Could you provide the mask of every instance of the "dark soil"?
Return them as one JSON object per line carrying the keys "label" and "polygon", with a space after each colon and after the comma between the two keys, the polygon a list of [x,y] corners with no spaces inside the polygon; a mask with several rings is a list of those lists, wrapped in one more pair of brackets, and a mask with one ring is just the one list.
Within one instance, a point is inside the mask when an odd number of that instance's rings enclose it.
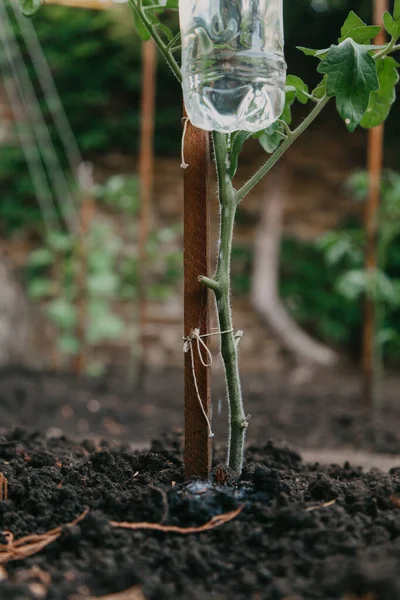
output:
{"label": "dark soil", "polygon": [[[84,437],[112,439],[132,443],[137,446],[147,446],[150,440],[183,426],[183,374],[179,371],[166,371],[149,374],[143,392],[127,392],[124,377],[109,377],[97,381],[81,380],[69,375],[15,371],[0,372],[0,434],[14,427],[35,428],[47,435],[66,433],[75,439]],[[394,376],[386,378],[382,394],[382,405],[380,415],[375,424],[375,433],[370,413],[360,394],[360,376],[358,372],[330,371],[318,373],[313,379],[298,385],[286,374],[247,375],[244,379],[244,392],[246,411],[253,415],[249,428],[249,439],[254,443],[265,444],[268,439],[288,442],[302,448],[350,449],[400,454],[400,411],[399,392],[400,380]],[[219,374],[213,388],[213,425],[218,443],[226,440],[227,407],[222,387],[223,375]]]}
{"label": "dark soil", "polygon": [[[0,600],[71,600],[77,593],[82,598],[119,592],[138,584],[147,600],[177,599],[294,600],[398,600],[400,596],[400,506],[400,469],[386,474],[377,471],[366,474],[354,467],[306,465],[295,451],[273,444],[248,449],[243,474],[239,482],[226,484],[193,482],[184,483],[179,438],[166,443],[154,442],[149,453],[133,453],[121,447],[95,446],[91,441],[78,445],[63,438],[45,439],[19,430],[0,439],[0,469],[9,479],[9,501],[0,502],[0,530],[10,530],[17,538],[33,533],[40,533],[71,521],[87,507],[91,510],[81,523],[65,530],[58,540],[27,560],[8,562],[0,573]],[[206,533],[184,535],[143,530],[131,531],[112,527],[110,521],[146,521],[187,527],[203,524],[216,515],[230,511],[242,504],[244,508],[234,520]]]}

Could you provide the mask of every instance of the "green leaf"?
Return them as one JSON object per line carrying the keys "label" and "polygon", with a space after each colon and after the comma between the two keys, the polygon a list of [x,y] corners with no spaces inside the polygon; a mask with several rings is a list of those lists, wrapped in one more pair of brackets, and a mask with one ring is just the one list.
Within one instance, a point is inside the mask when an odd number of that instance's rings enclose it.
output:
{"label": "green leaf", "polygon": [[296,98],[296,91],[291,87],[286,86],[286,96],[285,105],[280,119],[284,121],[289,125],[291,124],[292,120],[292,115],[291,108]]}
{"label": "green leaf", "polygon": [[76,337],[71,334],[62,334],[58,339],[58,346],[60,351],[64,354],[73,356],[78,354],[80,349],[80,345],[79,341]]}
{"label": "green leaf", "polygon": [[48,236],[48,244],[54,251],[64,253],[72,250],[74,243],[72,236],[66,233],[56,232],[50,232]]}
{"label": "green leaf", "polygon": [[140,38],[144,41],[150,40],[151,36],[147,28],[140,17],[136,12],[137,11],[133,11],[134,24],[137,32]]}
{"label": "green leaf", "polygon": [[329,51],[329,48],[317,50],[315,49],[311,49],[306,47],[300,46],[295,47],[302,52],[307,56],[310,56],[318,58],[321,60],[326,57]]}
{"label": "green leaf", "polygon": [[386,120],[390,112],[392,106],[396,99],[396,92],[395,87],[399,80],[399,75],[397,70],[398,64],[392,57],[387,56],[376,61],[377,72],[380,86],[378,90],[372,92],[370,96],[368,107],[360,123],[362,127],[367,128],[376,127]]}
{"label": "green leaf", "polygon": [[35,279],[31,282],[29,284],[27,289],[29,298],[33,300],[39,300],[43,298],[51,296],[54,292],[55,287],[54,282],[48,279],[42,278],[38,278],[40,279]]}
{"label": "green leaf", "polygon": [[318,85],[313,91],[312,94],[316,99],[320,99],[324,97],[326,93],[327,83],[327,75],[324,75],[323,79],[321,81]]}
{"label": "green leaf", "polygon": [[41,5],[41,0],[19,0],[19,3],[21,11],[25,16],[31,16],[35,13],[37,12]]}
{"label": "green leaf", "polygon": [[238,160],[244,144],[251,136],[251,132],[241,131],[237,131],[233,136],[232,144],[231,148],[230,165],[230,176],[232,180],[236,173],[238,166]]}
{"label": "green leaf", "polygon": [[400,0],[395,0],[393,16],[395,20],[400,20]]}
{"label": "green leaf", "polygon": [[328,75],[327,86],[327,94],[331,97],[336,97],[336,104],[338,112],[344,120],[349,131],[354,131],[366,112],[371,92],[379,89],[379,84],[375,61],[370,55],[367,47],[356,43],[349,37],[337,46],[332,46],[327,56],[318,67],[318,72]]}
{"label": "green leaf", "polygon": [[169,27],[164,24],[160,23],[157,23],[157,28],[161,30],[169,42],[175,37]]}
{"label": "green leaf", "polygon": [[276,121],[263,131],[256,135],[260,143],[263,148],[267,153],[272,154],[279,146],[283,140],[283,132],[284,126],[280,121]]}
{"label": "green leaf", "polygon": [[116,274],[109,272],[105,272],[103,273],[97,273],[89,276],[87,280],[87,285],[89,293],[95,296],[107,297],[109,298],[114,296],[116,292],[118,285],[118,277]]}
{"label": "green leaf", "polygon": [[59,327],[65,329],[69,329],[75,326],[76,322],[76,313],[74,305],[63,298],[58,298],[53,301],[48,305],[47,310],[49,316],[53,323],[54,323]]}
{"label": "green leaf", "polygon": [[362,20],[354,11],[350,11],[349,15],[347,16],[346,20],[343,25],[341,31],[341,35],[342,39],[339,41],[342,41],[348,37],[348,35],[353,29],[365,26],[365,24]]}
{"label": "green leaf", "polygon": [[96,344],[102,341],[117,339],[122,335],[125,329],[125,324],[119,317],[111,313],[107,314],[98,319],[90,318],[88,327],[86,333],[86,341],[91,344]]}
{"label": "green leaf", "polygon": [[54,262],[54,257],[52,253],[49,249],[45,248],[40,248],[33,251],[29,256],[27,262],[27,266],[35,268],[44,268],[49,266]]}
{"label": "green leaf", "polygon": [[309,89],[306,83],[299,77],[292,75],[288,75],[286,81],[286,87],[293,87],[296,93],[296,97],[298,101],[302,104],[306,104],[309,99],[307,95],[309,93]]}
{"label": "green leaf", "polygon": [[370,272],[364,269],[354,269],[349,271],[339,278],[336,288],[339,293],[350,301],[354,301],[364,294],[369,298],[377,302],[383,302],[390,306],[396,306],[398,303],[398,297],[396,287],[386,274],[378,269]]}
{"label": "green leaf", "polygon": [[396,21],[389,12],[385,12],[383,16],[383,23],[386,30],[390,35],[393,38],[397,40],[400,36],[400,18]]}
{"label": "green leaf", "polygon": [[339,39],[339,43],[347,39],[351,38],[357,43],[361,44],[365,44],[369,43],[378,35],[381,30],[381,26],[369,26],[363,25],[363,26],[355,28],[348,32],[346,36]]}

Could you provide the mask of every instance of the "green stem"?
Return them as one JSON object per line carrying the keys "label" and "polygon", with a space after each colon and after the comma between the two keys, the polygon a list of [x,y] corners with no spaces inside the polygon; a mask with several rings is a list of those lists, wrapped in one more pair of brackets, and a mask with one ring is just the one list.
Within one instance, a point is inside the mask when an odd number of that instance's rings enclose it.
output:
{"label": "green stem", "polygon": [[325,95],[318,103],[304,120],[294,131],[289,134],[285,140],[262,167],[258,170],[242,188],[236,192],[236,196],[237,202],[240,202],[265,176],[275,165],[291,146],[318,116],[329,101],[329,97]]}
{"label": "green stem", "polygon": [[137,16],[142,22],[144,26],[153,39],[168,64],[179,82],[182,82],[182,77],[180,68],[173,55],[170,49],[163,41],[157,32],[156,29],[148,20],[144,10],[136,0],[129,0],[130,5]]}
{"label": "green stem", "polygon": [[218,259],[216,271],[214,279],[201,278],[202,283],[213,290],[216,298],[218,318],[221,335],[221,353],[224,365],[227,387],[229,407],[229,446],[227,463],[230,468],[239,475],[242,470],[245,437],[248,423],[248,419],[244,413],[240,377],[239,372],[237,343],[234,336],[231,303],[231,288],[230,277],[233,234],[237,205],[236,192],[230,179],[227,167],[228,148],[226,135],[213,132],[214,146],[219,188],[220,218],[220,233]]}
{"label": "green stem", "polygon": [[373,56],[374,60],[377,60],[390,54],[395,52],[400,49],[400,45],[396,45],[396,38],[392,38],[392,39],[388,45],[380,51],[378,52]]}

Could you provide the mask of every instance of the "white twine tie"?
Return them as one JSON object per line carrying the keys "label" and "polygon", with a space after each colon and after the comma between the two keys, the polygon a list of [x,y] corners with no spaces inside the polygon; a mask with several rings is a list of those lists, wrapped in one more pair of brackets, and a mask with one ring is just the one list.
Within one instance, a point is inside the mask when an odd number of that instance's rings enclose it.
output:
{"label": "white twine tie", "polygon": [[[198,386],[195,368],[194,352],[193,347],[193,342],[196,341],[198,355],[201,363],[205,368],[209,368],[212,366],[213,358],[210,350],[203,340],[203,338],[230,333],[234,330],[222,331],[224,332],[217,331],[212,333],[200,335],[200,329],[196,328],[191,332],[189,336],[183,338],[184,342],[183,349],[184,353],[190,352],[193,381],[200,407],[207,424],[208,430],[208,437],[211,438],[215,436],[212,430],[210,421],[202,402]],[[206,354],[206,359],[203,358],[202,349],[204,347]]]}
{"label": "white twine tie", "polygon": [[185,123],[184,124],[182,136],[181,151],[181,165],[180,165],[182,169],[187,169],[190,165],[186,163],[185,158],[185,138],[186,136],[189,119],[188,117],[184,117],[181,121]]}

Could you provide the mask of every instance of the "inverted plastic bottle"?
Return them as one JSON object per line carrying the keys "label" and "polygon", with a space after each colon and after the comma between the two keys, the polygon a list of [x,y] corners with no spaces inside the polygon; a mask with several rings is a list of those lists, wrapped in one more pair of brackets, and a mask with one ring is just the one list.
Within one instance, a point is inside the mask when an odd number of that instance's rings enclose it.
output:
{"label": "inverted plastic bottle", "polygon": [[284,108],[286,67],[283,51],[283,29],[282,0],[179,0],[182,41],[182,70],[184,99],[187,113],[192,123],[201,129],[229,133],[240,130],[257,132],[267,127],[279,118]]}

